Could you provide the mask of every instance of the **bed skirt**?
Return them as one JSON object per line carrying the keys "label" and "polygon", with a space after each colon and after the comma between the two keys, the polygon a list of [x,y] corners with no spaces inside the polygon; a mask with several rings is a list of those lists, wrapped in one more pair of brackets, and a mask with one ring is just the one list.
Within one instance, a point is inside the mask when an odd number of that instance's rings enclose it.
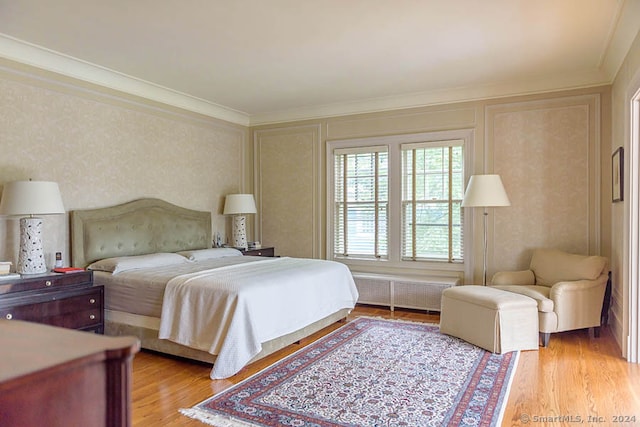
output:
{"label": "bed skirt", "polygon": [[[166,340],[158,338],[160,319],[146,316],[134,315],[127,313],[109,310],[105,310],[105,335],[120,336],[124,335],[137,337],[140,341],[142,348],[162,353],[208,363],[214,363],[216,356],[209,353],[191,348]],[[332,324],[345,319],[351,310],[346,308],[341,310],[287,335],[262,343],[262,351],[248,363],[258,360],[313,334]]]}

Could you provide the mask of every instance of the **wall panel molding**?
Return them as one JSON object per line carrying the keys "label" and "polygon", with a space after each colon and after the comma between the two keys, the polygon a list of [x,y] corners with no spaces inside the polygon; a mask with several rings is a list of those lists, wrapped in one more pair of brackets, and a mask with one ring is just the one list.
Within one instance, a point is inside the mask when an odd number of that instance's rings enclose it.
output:
{"label": "wall panel molding", "polygon": [[324,171],[321,153],[321,126],[317,124],[259,130],[254,131],[255,175],[256,196],[259,209],[259,218],[255,227],[263,245],[275,246],[278,255],[314,258],[323,257],[322,242],[322,184],[324,180]]}
{"label": "wall panel molding", "polygon": [[600,254],[600,193],[601,177],[600,154],[600,94],[590,94],[524,102],[490,105],[485,108],[485,146],[484,173],[497,173],[501,175],[512,203],[511,207],[491,209],[488,258],[490,275],[495,271],[527,268],[533,248],[539,247],[553,247],[577,253]]}

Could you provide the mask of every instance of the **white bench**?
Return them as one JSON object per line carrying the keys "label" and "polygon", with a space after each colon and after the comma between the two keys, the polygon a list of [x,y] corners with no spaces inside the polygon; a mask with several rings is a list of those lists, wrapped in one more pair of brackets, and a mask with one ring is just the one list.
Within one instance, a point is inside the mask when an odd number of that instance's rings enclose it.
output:
{"label": "white bench", "polygon": [[352,272],[359,294],[358,303],[376,305],[389,306],[391,311],[398,307],[440,312],[442,290],[460,284],[460,279],[456,277],[431,277],[404,275]]}

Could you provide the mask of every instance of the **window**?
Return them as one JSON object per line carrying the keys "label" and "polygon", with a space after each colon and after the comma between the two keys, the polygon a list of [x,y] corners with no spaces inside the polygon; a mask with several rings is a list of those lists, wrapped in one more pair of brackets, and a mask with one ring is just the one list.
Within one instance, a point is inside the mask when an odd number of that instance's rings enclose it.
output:
{"label": "window", "polygon": [[463,149],[463,141],[450,141],[433,143],[405,144],[401,145],[402,155],[402,246],[401,255],[403,260],[427,259],[453,261],[463,259],[462,211],[461,204],[464,190]]}
{"label": "window", "polygon": [[335,183],[334,218],[334,249],[336,255],[345,256],[353,256],[369,258],[387,258],[388,192],[388,154],[386,148],[365,147],[358,149],[350,149],[336,150],[334,158]]}
{"label": "window", "polygon": [[466,152],[472,137],[472,131],[448,131],[443,132],[328,142],[328,211],[330,218],[328,222],[329,252],[333,257],[347,263],[362,265],[373,262],[384,262],[391,266],[410,268],[421,263],[455,264],[462,265],[464,258],[464,220],[461,206],[464,190]]}

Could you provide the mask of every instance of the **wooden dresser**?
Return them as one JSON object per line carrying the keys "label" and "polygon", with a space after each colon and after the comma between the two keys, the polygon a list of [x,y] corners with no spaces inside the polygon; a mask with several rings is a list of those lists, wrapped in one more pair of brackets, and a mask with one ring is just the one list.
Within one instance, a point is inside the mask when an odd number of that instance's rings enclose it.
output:
{"label": "wooden dresser", "polygon": [[110,337],[29,322],[0,319],[0,426],[7,427],[38,426],[57,427],[81,426],[102,427],[126,427],[131,425],[131,373],[133,356],[139,349],[138,339],[131,337]]}
{"label": "wooden dresser", "polygon": [[23,276],[18,279],[0,280],[0,319],[30,321],[69,328],[102,333],[104,329],[103,312],[103,286],[93,286],[93,271],[81,271],[67,274],[51,273]]}

